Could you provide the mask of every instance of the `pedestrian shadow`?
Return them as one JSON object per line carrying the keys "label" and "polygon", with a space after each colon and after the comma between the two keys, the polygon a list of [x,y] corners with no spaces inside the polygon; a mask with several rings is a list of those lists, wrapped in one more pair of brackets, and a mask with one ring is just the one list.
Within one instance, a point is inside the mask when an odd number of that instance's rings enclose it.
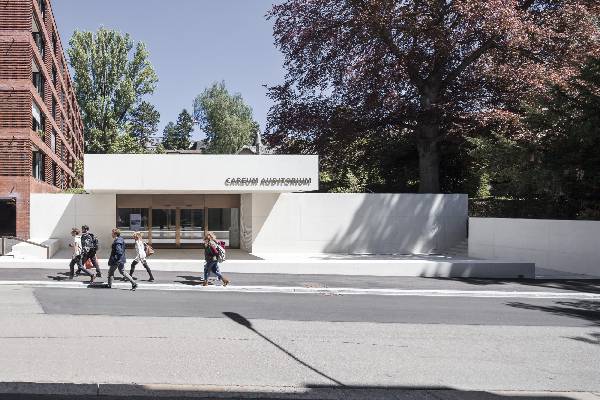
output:
{"label": "pedestrian shadow", "polygon": [[187,275],[183,276],[177,276],[177,278],[181,278],[185,280],[177,280],[173,282],[178,283],[179,283],[190,286],[195,286],[202,285],[204,281],[203,277]]}
{"label": "pedestrian shadow", "polygon": [[69,280],[68,275],[69,274],[63,274],[67,276],[49,275],[47,275],[47,278],[51,279],[55,281],[65,281]]}

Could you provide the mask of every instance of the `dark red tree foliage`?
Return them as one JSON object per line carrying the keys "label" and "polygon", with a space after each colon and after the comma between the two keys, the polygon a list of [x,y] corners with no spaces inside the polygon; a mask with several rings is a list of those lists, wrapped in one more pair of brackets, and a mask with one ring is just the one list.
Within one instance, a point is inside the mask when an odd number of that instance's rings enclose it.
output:
{"label": "dark red tree foliage", "polygon": [[285,56],[286,82],[269,90],[275,102],[269,116],[268,140],[282,151],[317,151],[332,131],[341,132],[330,125],[340,113],[350,117],[345,120],[349,136],[368,131],[384,135],[409,135],[414,138],[419,158],[419,191],[424,192],[439,192],[440,144],[451,134],[459,134],[479,122],[488,120],[519,121],[518,110],[534,93],[544,89],[548,83],[559,84],[573,75],[589,56],[598,54],[599,44],[598,16],[600,1],[592,0],[288,0],[270,10],[269,18],[273,19],[275,43]]}

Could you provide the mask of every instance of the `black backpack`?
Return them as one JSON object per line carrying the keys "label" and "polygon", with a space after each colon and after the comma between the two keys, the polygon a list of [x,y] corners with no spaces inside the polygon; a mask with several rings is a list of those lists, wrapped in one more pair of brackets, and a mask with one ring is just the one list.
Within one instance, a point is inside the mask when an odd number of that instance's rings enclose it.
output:
{"label": "black backpack", "polygon": [[84,250],[84,251],[88,252],[89,251],[97,251],[99,246],[99,244],[98,240],[93,234],[88,232],[89,233],[85,233],[82,237],[82,246]]}
{"label": "black backpack", "polygon": [[92,234],[90,234],[92,238],[93,250],[97,251],[99,248],[99,242],[96,236]]}

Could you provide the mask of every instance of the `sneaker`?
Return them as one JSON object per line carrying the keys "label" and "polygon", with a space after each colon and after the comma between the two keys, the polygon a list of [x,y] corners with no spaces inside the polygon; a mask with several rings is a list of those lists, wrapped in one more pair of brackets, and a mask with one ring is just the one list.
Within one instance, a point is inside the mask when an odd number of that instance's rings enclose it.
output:
{"label": "sneaker", "polygon": [[135,291],[138,286],[137,282],[136,284],[135,282],[132,286],[131,291]]}
{"label": "sneaker", "polygon": [[97,278],[101,278],[102,276],[103,275],[99,272],[97,272],[96,275]]}
{"label": "sneaker", "polygon": [[230,282],[228,279],[224,278],[223,279],[223,286],[227,286]]}
{"label": "sneaker", "polygon": [[149,277],[148,282],[154,282],[154,278],[150,278]]}
{"label": "sneaker", "polygon": [[69,278],[67,279],[72,280],[74,279],[74,275],[69,275]]}
{"label": "sneaker", "polygon": [[95,280],[95,276],[93,274],[90,278],[90,282],[89,280],[88,284],[91,285],[93,284]]}

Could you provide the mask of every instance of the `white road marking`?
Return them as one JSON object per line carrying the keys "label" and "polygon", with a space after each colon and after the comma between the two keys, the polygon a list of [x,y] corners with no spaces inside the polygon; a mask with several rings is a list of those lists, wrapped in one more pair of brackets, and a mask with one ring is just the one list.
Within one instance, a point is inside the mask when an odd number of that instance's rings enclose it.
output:
{"label": "white road marking", "polygon": [[[365,295],[398,296],[450,297],[506,298],[570,299],[600,300],[600,294],[571,291],[567,292],[561,291],[548,292],[536,291],[501,291],[477,290],[443,290],[439,289],[425,290],[397,289],[337,288],[333,287],[323,288],[281,286],[230,286],[226,287],[220,286],[187,286],[179,284],[166,283],[146,284],[140,283],[137,290],[188,291],[263,293],[304,294],[339,295]],[[57,288],[84,289],[88,288],[85,282],[78,281],[72,282],[24,281],[0,281],[0,286],[46,287]],[[114,282],[112,288],[129,288],[131,284]]]}

